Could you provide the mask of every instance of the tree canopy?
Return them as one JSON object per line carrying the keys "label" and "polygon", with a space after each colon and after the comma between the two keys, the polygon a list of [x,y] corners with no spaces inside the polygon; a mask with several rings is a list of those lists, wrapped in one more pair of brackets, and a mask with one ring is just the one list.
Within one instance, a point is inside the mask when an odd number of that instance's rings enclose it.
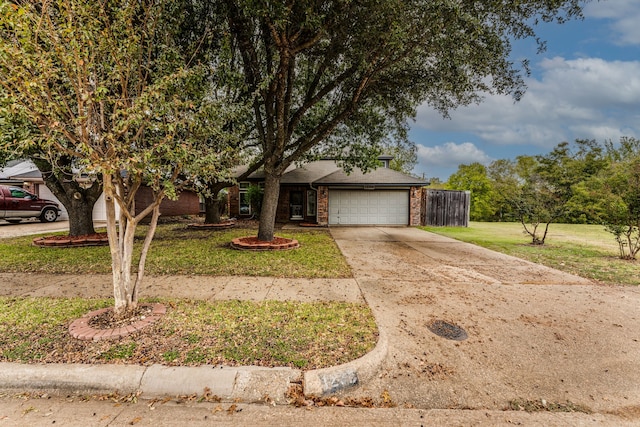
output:
{"label": "tree canopy", "polygon": [[[473,219],[488,221],[520,221],[533,243],[543,244],[550,222],[603,224],[614,235],[620,246],[621,256],[634,259],[640,248],[640,141],[634,138],[624,137],[617,141],[607,141],[600,143],[594,140],[579,139],[571,143],[565,142],[559,143],[547,154],[535,156],[519,156],[515,160],[507,159],[496,160],[486,167],[480,164],[460,165],[457,172],[448,179],[447,187],[471,191],[473,204],[486,208],[481,216],[476,210]],[[541,231],[537,227],[544,224]]]}
{"label": "tree canopy", "polygon": [[526,63],[514,64],[509,57],[513,38],[535,37],[534,25],[538,21],[563,20],[580,15],[582,0],[566,0],[490,1],[486,2],[441,0],[362,0],[354,1],[340,0],[275,2],[264,0],[225,0],[224,5],[230,31],[252,99],[255,124],[265,171],[265,199],[258,238],[271,241],[279,188],[279,180],[287,167],[323,143],[335,144],[347,159],[359,161],[364,167],[371,166],[383,135],[402,133],[408,119],[414,116],[416,107],[425,102],[445,115],[453,108],[481,100],[485,93],[508,93],[519,99],[524,90],[522,74],[526,72]]}

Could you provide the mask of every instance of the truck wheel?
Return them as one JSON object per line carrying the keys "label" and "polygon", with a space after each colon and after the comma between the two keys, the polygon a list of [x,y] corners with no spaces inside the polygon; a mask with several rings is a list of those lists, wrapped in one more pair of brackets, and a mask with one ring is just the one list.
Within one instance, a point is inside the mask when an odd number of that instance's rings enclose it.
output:
{"label": "truck wheel", "polygon": [[45,208],[41,214],[40,219],[40,221],[45,223],[48,222],[54,222],[58,217],[58,215],[55,209],[51,208]]}

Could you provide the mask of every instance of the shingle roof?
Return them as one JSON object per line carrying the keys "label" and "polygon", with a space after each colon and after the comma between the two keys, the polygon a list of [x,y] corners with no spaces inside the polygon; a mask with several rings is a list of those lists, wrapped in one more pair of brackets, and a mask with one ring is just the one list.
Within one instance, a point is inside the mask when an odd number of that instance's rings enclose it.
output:
{"label": "shingle roof", "polygon": [[390,186],[419,186],[428,185],[428,182],[394,170],[386,168],[380,168],[364,173],[359,169],[355,168],[349,175],[344,170],[340,169],[315,181],[313,185],[334,185],[338,186],[361,185]]}
{"label": "shingle roof", "polygon": [[8,163],[6,167],[0,170],[0,178],[6,179],[7,178],[17,179],[20,178],[40,178],[41,174],[35,165],[31,160],[22,160],[24,161],[19,161]]}
{"label": "shingle roof", "polygon": [[[281,179],[281,184],[309,184],[318,185],[351,186],[371,185],[378,186],[421,186],[428,185],[427,181],[393,170],[381,167],[363,174],[359,168],[354,168],[352,172],[348,174],[332,160],[320,160],[305,164],[299,167],[291,166],[288,171],[284,173]],[[261,169],[250,175],[249,179],[264,179],[264,171]],[[244,171],[246,171],[246,167],[241,167],[236,169],[236,176],[238,176]]]}
{"label": "shingle roof", "polygon": [[312,183],[326,176],[341,170],[341,169],[333,160],[321,160],[319,161],[311,162],[290,170],[283,175],[281,181],[282,184],[307,184]]}

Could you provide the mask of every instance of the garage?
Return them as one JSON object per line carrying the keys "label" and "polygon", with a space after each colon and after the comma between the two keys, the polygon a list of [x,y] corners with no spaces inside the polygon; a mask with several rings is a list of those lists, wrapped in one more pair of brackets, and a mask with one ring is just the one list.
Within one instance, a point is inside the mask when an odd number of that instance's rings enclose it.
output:
{"label": "garage", "polygon": [[329,194],[328,207],[329,225],[409,225],[409,190],[336,190],[330,189]]}

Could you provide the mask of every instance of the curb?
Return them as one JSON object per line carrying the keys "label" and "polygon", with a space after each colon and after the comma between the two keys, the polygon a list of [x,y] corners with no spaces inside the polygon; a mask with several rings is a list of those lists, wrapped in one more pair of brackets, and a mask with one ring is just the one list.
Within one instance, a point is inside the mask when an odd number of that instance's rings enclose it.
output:
{"label": "curb", "polygon": [[0,390],[34,390],[51,392],[55,394],[108,394],[116,392],[123,395],[141,392],[144,398],[155,398],[169,396],[202,395],[207,391],[223,401],[233,401],[240,400],[246,403],[264,402],[287,403],[285,395],[292,383],[300,383],[302,376],[301,371],[288,368],[236,367],[207,366],[195,367],[169,367],[160,365],[142,366],[66,364],[44,365],[28,365],[16,363],[0,363]]}
{"label": "curb", "polygon": [[388,342],[386,334],[382,329],[378,328],[379,334],[378,342],[373,350],[360,358],[342,365],[326,368],[308,371],[304,373],[304,392],[305,396],[321,396],[331,394],[343,389],[358,385],[374,376],[388,353]]}
{"label": "curb", "polygon": [[360,358],[342,365],[304,372],[290,368],[268,368],[252,366],[232,367],[207,365],[196,367],[172,367],[156,364],[148,366],[129,365],[49,364],[40,365],[5,362],[0,364],[0,390],[43,391],[59,394],[89,395],[118,393],[124,395],[142,392],[142,397],[151,399],[169,396],[202,395],[206,392],[224,401],[241,401],[245,403],[267,402],[278,404],[288,404],[287,395],[292,385],[303,383],[304,396],[330,394],[362,383],[375,375],[388,352],[387,335],[379,328],[379,338],[376,346],[372,351]]}
{"label": "curb", "polygon": [[289,368],[266,368],[249,366],[241,367],[206,366],[194,367],[170,367],[159,365],[152,365],[147,370],[142,378],[139,389],[143,394],[143,398],[184,395],[202,395],[207,388],[210,394],[215,396],[223,401],[234,401],[239,400],[245,403],[268,402],[283,404],[288,403],[286,395],[292,383],[301,382],[301,371]]}
{"label": "curb", "polygon": [[95,394],[107,394],[115,392],[126,394],[134,393],[138,390],[143,376],[147,368],[142,366],[124,365],[100,365],[68,364],[38,365],[10,363],[0,363],[0,389],[36,390],[51,391],[58,393]]}

